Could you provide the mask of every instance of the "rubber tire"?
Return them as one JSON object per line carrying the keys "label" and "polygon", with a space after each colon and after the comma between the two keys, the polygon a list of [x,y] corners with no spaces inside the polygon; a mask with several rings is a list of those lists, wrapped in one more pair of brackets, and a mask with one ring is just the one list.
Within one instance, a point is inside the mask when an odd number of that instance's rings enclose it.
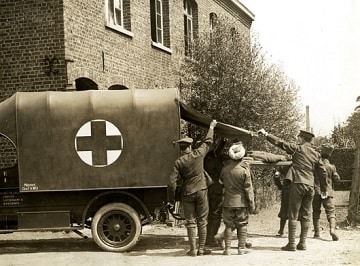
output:
{"label": "rubber tire", "polygon": [[[136,244],[141,233],[142,225],[138,213],[131,207],[126,204],[120,203],[111,203],[102,207],[96,212],[91,225],[92,236],[96,244],[103,250],[113,252],[122,252],[130,249]],[[113,225],[107,227],[108,224]]]}

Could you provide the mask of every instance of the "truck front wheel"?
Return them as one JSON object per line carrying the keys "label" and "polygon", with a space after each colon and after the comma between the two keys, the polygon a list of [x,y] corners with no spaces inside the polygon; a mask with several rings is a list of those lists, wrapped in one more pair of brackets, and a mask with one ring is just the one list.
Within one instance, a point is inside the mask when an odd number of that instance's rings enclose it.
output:
{"label": "truck front wheel", "polygon": [[126,251],[135,245],[141,233],[141,224],[140,219],[136,211],[131,207],[122,203],[111,203],[100,208],[95,215],[91,225],[92,236],[96,244],[105,251],[118,252]]}

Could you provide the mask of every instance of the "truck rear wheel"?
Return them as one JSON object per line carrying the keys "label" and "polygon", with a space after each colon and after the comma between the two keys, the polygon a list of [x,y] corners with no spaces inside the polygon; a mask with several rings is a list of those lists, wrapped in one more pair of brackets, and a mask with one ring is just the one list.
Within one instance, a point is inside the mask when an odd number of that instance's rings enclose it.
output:
{"label": "truck rear wheel", "polygon": [[105,251],[118,252],[126,251],[135,245],[141,233],[141,224],[140,219],[136,211],[131,207],[122,203],[113,203],[104,206],[97,211],[91,225],[92,236],[96,244]]}

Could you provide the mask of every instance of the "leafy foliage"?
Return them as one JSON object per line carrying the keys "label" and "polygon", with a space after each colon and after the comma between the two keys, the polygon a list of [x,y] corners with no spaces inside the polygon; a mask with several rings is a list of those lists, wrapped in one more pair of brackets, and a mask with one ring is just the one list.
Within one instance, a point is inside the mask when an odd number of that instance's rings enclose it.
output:
{"label": "leafy foliage", "polygon": [[[249,36],[236,32],[233,27],[220,19],[212,33],[202,35],[195,43],[192,58],[185,58],[180,71],[181,78],[180,91],[182,100],[199,112],[213,119],[249,130],[256,131],[263,127],[269,132],[282,138],[288,139],[298,133],[299,123],[303,118],[299,111],[300,107],[297,94],[298,88],[294,82],[288,79],[280,67],[266,62],[261,46],[254,37],[250,40]],[[268,169],[254,169],[254,186],[256,190],[258,208],[262,208],[277,198],[278,192],[272,180],[272,171]],[[280,151],[262,139],[253,138],[253,147],[259,150],[275,150],[278,154]],[[188,134],[195,138],[202,133],[198,128],[189,125]]]}
{"label": "leafy foliage", "polygon": [[332,142],[337,146],[335,147],[344,148],[348,148],[355,147],[355,144],[354,137],[356,137],[355,134],[351,133],[353,130],[346,126],[345,126],[337,125],[339,126],[335,126],[332,132],[331,137]]}
{"label": "leafy foliage", "polygon": [[336,148],[333,153],[331,157],[331,161],[337,168],[337,170],[343,182],[339,182],[334,184],[335,190],[349,190],[350,186],[350,182],[345,182],[345,180],[351,181],[353,177],[355,172],[354,166],[355,158],[355,153],[356,149],[360,144],[360,112],[356,111],[349,117],[346,124],[342,126],[340,125],[335,126],[332,132],[331,140],[335,145]]}
{"label": "leafy foliage", "polygon": [[[298,129],[298,124],[301,119],[297,93],[298,89],[294,82],[290,81],[279,67],[266,63],[261,47],[255,39],[250,40],[248,36],[230,30],[231,26],[219,20],[217,25],[211,33],[197,40],[194,45],[193,57],[184,61],[181,70],[182,80],[180,86],[181,97],[194,109],[206,115],[225,123],[231,124],[249,130],[256,131],[261,128],[266,128],[269,132],[284,138],[294,135]],[[189,134],[196,135],[196,131]],[[190,127],[190,131],[195,130]]]}
{"label": "leafy foliage", "polygon": [[341,178],[341,180],[351,180],[352,178],[354,166],[355,154],[355,149],[351,148],[338,148],[336,149],[335,149],[330,159],[331,163],[333,163],[336,167],[339,174]]}
{"label": "leafy foliage", "polygon": [[360,144],[360,110],[359,110],[355,112],[348,118],[347,123],[347,124],[345,127],[346,135],[353,139],[353,140],[356,144]]}

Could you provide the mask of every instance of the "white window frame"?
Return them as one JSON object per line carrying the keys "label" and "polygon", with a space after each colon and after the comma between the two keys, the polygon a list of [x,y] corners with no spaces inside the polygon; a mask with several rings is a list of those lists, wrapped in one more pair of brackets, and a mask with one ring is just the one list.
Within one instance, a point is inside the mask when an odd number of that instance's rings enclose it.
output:
{"label": "white window frame", "polygon": [[[155,0],[155,12],[156,20],[155,18],[156,30],[156,39],[157,43],[164,44],[164,39],[163,18],[164,20],[163,13],[163,6],[162,8],[163,3],[162,0]],[[159,9],[161,10],[158,10]]]}
{"label": "white window frame", "polygon": [[[155,33],[154,34],[155,36],[152,35],[152,41],[151,42],[152,46],[171,54],[172,52],[171,48],[165,46],[165,42],[164,35],[166,34],[165,30],[166,32],[164,21],[165,17],[164,16],[164,10],[163,8],[166,3],[164,0],[153,0],[152,3],[154,6],[154,8],[151,15],[152,17],[154,14],[154,25],[155,23],[154,29]],[[152,29],[152,33],[153,35],[153,27]]]}
{"label": "white window frame", "polygon": [[[123,0],[105,0],[105,14],[106,26],[110,28],[130,36],[134,36],[134,34],[124,28],[124,15]],[[112,10],[109,9],[112,5],[112,9]],[[119,16],[116,15],[118,12]]]}
{"label": "white window frame", "polygon": [[185,3],[184,12],[184,16],[186,19],[186,26],[187,24],[186,31],[186,36],[188,43],[188,47],[184,47],[188,49],[189,50],[185,52],[188,52],[190,56],[191,55],[192,43],[194,39],[194,32],[193,17],[193,13],[194,11],[192,5],[186,0]]}

